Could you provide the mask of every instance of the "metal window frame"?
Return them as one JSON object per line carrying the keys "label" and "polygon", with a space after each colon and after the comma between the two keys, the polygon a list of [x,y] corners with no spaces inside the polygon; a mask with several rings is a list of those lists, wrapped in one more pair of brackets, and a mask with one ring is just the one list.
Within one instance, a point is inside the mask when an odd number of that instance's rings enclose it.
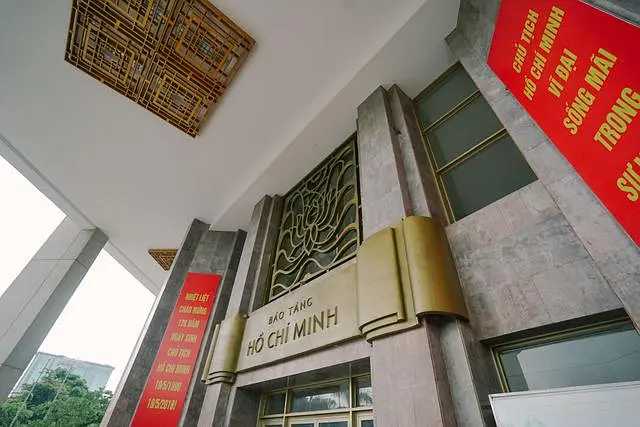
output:
{"label": "metal window frame", "polygon": [[[456,216],[444,183],[444,176],[453,169],[476,155],[496,142],[502,139],[508,133],[503,126],[492,134],[479,141],[469,149],[459,155],[442,166],[438,166],[428,135],[429,131],[433,130],[453,117],[482,95],[477,87],[476,90],[456,104],[449,110],[431,124],[424,126],[420,121],[417,114],[415,115],[423,141],[422,141],[428,156],[433,176],[441,202],[445,209],[448,223],[450,224],[459,220]],[[456,62],[416,97],[414,99],[414,106],[424,97],[436,90],[456,71],[460,68],[463,68],[461,62]]]}
{"label": "metal window frame", "polygon": [[[292,419],[303,417],[338,416],[343,416],[347,417],[351,426],[355,426],[358,415],[365,414],[372,414],[373,406],[355,406],[356,400],[355,392],[356,394],[355,382],[357,378],[370,377],[372,373],[361,373],[359,374],[351,374],[327,380],[316,381],[301,385],[285,387],[272,390],[263,394],[260,398],[258,422],[258,427],[262,426],[264,422],[273,421],[279,422],[284,426]],[[292,396],[294,391],[312,389],[325,386],[338,385],[344,383],[348,383],[349,407],[330,410],[316,411],[294,412],[291,411]],[[266,403],[269,396],[280,393],[285,393],[284,413],[265,415]]]}
{"label": "metal window frame", "polygon": [[[282,196],[283,203],[287,197],[323,166],[327,161],[339,151],[349,144],[353,144],[354,156],[355,178],[355,188],[356,216],[355,220],[357,224],[357,248],[361,245],[363,240],[362,221],[362,209],[361,184],[359,170],[359,156],[357,132],[351,134],[333,150],[319,163]],[[285,214],[284,205],[278,221],[278,235],[276,244],[273,250],[273,259],[269,266],[269,284],[265,293],[262,306],[266,305],[288,294],[309,282],[343,265],[354,258],[357,254],[357,250],[353,253],[338,260],[327,268],[319,271],[292,286],[287,290],[271,297],[271,291],[273,284],[274,269],[278,260],[276,255],[280,246],[280,229],[282,225],[282,219]]]}
{"label": "metal window frame", "polygon": [[509,387],[505,370],[500,358],[500,354],[512,350],[529,348],[542,345],[567,341],[577,338],[594,335],[608,331],[620,326],[629,325],[638,332],[631,320],[627,317],[619,317],[614,319],[598,322],[588,325],[579,326],[566,329],[559,331],[551,332],[510,341],[491,347],[491,353],[495,369],[497,371],[501,389],[505,393],[511,392]]}

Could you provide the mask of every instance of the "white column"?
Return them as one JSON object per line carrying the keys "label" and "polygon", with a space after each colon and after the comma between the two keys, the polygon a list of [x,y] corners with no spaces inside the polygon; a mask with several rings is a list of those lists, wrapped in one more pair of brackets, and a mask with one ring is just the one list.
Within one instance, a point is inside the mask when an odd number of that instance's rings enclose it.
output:
{"label": "white column", "polygon": [[82,229],[67,217],[51,235],[12,283],[0,299],[0,402],[6,398],[36,352],[106,242],[107,238],[103,232],[97,229]]}

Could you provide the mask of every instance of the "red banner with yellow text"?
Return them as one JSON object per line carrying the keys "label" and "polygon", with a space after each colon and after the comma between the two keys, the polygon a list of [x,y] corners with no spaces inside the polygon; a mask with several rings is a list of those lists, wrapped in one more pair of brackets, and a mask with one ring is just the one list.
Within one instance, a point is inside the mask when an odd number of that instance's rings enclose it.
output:
{"label": "red banner with yellow text", "polygon": [[194,370],[209,318],[217,295],[221,276],[213,274],[188,273],[171,316],[135,413],[131,423],[132,427],[173,427],[178,425]]}
{"label": "red banner with yellow text", "polygon": [[578,0],[502,0],[489,56],[488,64],[573,166],[636,243],[640,244],[640,113],[640,28],[617,18]]}

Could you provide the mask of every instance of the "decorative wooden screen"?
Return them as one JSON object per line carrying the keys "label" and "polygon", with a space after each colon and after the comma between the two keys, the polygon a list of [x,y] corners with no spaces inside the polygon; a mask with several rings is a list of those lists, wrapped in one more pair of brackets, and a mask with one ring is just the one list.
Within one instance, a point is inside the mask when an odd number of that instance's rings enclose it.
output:
{"label": "decorative wooden screen", "polygon": [[170,269],[173,262],[177,253],[177,249],[149,249],[148,252],[161,267],[166,271]]}
{"label": "decorative wooden screen", "polygon": [[285,196],[269,296],[270,301],[311,280],[354,256],[361,241],[357,157],[355,136],[353,137],[335,151]]}
{"label": "decorative wooden screen", "polygon": [[255,43],[251,37],[206,0],[73,0],[65,59],[69,62],[192,136],[197,135],[206,116],[226,90]]}

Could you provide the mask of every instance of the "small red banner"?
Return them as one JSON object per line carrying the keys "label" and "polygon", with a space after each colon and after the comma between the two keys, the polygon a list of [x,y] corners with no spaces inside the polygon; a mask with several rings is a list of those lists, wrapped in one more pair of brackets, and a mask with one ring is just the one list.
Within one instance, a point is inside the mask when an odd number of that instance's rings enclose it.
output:
{"label": "small red banner", "polygon": [[206,328],[217,295],[221,276],[213,274],[188,273],[170,319],[131,423],[132,427],[173,427],[178,425],[190,383],[194,374],[196,362]]}
{"label": "small red banner", "polygon": [[640,28],[577,0],[502,0],[491,49],[488,64],[568,160],[637,244],[640,242]]}

